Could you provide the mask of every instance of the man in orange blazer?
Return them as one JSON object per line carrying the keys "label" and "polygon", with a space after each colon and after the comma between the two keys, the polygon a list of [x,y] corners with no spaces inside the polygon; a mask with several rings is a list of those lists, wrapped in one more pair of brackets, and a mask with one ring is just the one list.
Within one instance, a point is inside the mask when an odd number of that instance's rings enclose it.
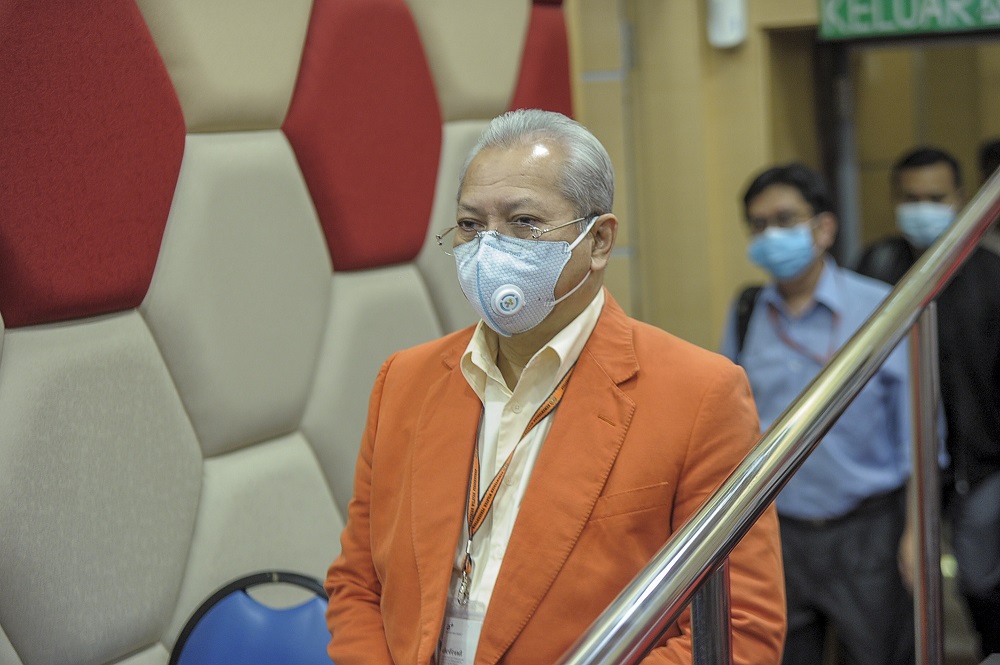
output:
{"label": "man in orange blazer", "polygon": [[[603,277],[619,228],[612,210],[613,174],[605,148],[584,127],[559,114],[523,109],[495,118],[472,151],[460,178],[456,225],[438,236],[444,250],[454,255],[462,289],[482,318],[478,325],[392,356],[382,366],[372,393],[340,555],[328,571],[330,655],[337,665],[529,665],[554,663],[742,460],[760,434],[746,375],[730,361],[627,317],[603,287]],[[733,551],[730,562],[734,662],[761,665],[780,662],[785,626],[785,603],[776,516],[770,508]],[[690,619],[685,611],[643,663],[691,663]]]}

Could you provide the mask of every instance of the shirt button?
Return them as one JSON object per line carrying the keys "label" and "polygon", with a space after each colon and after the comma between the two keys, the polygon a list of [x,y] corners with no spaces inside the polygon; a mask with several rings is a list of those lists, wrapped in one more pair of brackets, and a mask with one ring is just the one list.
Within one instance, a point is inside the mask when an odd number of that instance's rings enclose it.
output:
{"label": "shirt button", "polygon": [[515,478],[511,476],[507,476],[504,481],[505,484],[509,487],[514,485],[515,483]]}
{"label": "shirt button", "polygon": [[511,407],[513,412],[516,413],[520,413],[522,409],[522,405],[518,402],[514,402]]}

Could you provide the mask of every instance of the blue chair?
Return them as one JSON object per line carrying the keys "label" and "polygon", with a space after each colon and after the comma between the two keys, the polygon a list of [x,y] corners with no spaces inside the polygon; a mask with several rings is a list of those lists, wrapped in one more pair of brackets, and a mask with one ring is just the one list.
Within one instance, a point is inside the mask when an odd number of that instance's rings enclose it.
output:
{"label": "blue chair", "polygon": [[[276,665],[331,665],[326,649],[330,636],[325,619],[327,596],[320,582],[313,578],[295,573],[275,571],[252,574],[229,583],[210,596],[193,614],[181,631],[170,658],[169,665]],[[263,604],[246,593],[250,587],[273,583],[293,584],[311,591],[315,595],[297,606],[275,609]]]}

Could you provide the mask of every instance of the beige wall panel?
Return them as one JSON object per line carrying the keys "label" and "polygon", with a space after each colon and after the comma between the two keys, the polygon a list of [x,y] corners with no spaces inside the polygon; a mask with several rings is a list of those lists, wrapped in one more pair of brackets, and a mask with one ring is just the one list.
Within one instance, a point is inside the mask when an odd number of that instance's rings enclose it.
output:
{"label": "beige wall panel", "polygon": [[416,264],[424,280],[443,330],[449,332],[460,329],[477,321],[478,317],[464,295],[458,282],[455,259],[442,251],[436,242],[435,235],[455,224],[459,174],[469,152],[487,126],[487,120],[445,122],[442,135],[442,149],[431,220],[423,248],[417,258]]}
{"label": "beige wall panel", "polygon": [[332,269],[329,254],[311,200],[289,144],[280,130],[255,132],[188,135],[184,157],[154,276],[141,310],[156,337],[207,456],[291,432],[298,427],[308,396],[326,323]]}
{"label": "beige wall panel", "polygon": [[702,278],[710,281],[711,289],[702,307],[702,330],[695,342],[713,350],[717,348],[727,313],[735,294],[749,283],[761,283],[764,275],[750,263],[746,255],[748,239],[742,205],[742,193],[752,177],[763,168],[778,160],[773,143],[775,118],[774,67],[770,66],[773,41],[771,32],[751,25],[746,42],[740,47],[722,50],[710,48],[703,40],[703,56],[710,67],[705,86],[710,93],[707,159],[709,165],[707,189],[708,205],[708,242],[712,250],[708,273]]}
{"label": "beige wall panel", "polygon": [[611,159],[615,174],[615,187],[614,210],[621,224],[616,246],[625,247],[631,244],[630,215],[630,194],[631,184],[629,180],[628,157],[629,147],[626,143],[624,108],[622,102],[622,81],[606,81],[584,82],[580,84],[579,98],[583,101],[577,106],[576,116],[601,142],[607,150]]}
{"label": "beige wall panel", "polygon": [[[753,145],[754,137],[742,137],[737,129],[742,126],[743,99],[730,86],[737,83],[733,76],[739,61],[732,50],[714,51],[709,49],[702,35],[702,60],[705,70],[703,117],[705,122],[704,173],[685,173],[681,164],[676,164],[673,179],[690,188],[692,179],[700,177],[704,182],[702,211],[674,222],[687,228],[687,242],[681,249],[697,260],[684,267],[685,274],[675,274],[669,282],[678,290],[696,289],[697,297],[687,302],[689,326],[685,331],[668,327],[672,332],[706,348],[715,348],[718,332],[722,327],[723,304],[729,293],[722,285],[729,280],[734,266],[744,263],[742,248],[732,242],[734,238],[739,240],[741,223],[735,200],[735,190],[746,174],[735,166],[748,157],[747,144]],[[652,211],[655,220],[664,210],[660,208]],[[705,306],[715,300],[715,307]],[[752,95],[746,102],[753,104]],[[640,244],[640,256],[645,247]]]}
{"label": "beige wall panel", "polygon": [[709,47],[705,33],[705,8],[699,3],[664,3],[636,0],[630,6],[636,44],[636,69],[630,83],[635,102],[636,206],[643,318],[703,346],[715,349],[727,310],[739,285],[760,279],[760,273],[745,259],[746,241],[739,198],[751,175],[773,160],[772,140],[771,78],[767,32],[752,24],[746,42],[737,48],[720,50]]}
{"label": "beige wall panel", "polygon": [[101,663],[116,660],[156,643],[169,619],[182,580],[201,487],[202,460],[195,436],[157,347],[142,318],[132,311],[83,321],[17,329],[7,334],[4,362],[0,366],[0,421],[5,425],[0,454],[0,623],[24,663]]}
{"label": "beige wall panel", "polygon": [[633,189],[630,174],[631,168],[630,119],[623,89],[627,73],[623,68],[622,50],[623,18],[619,0],[567,0],[563,5],[566,16],[570,45],[574,116],[591,130],[608,150],[615,172],[615,191],[614,210],[620,223],[616,245],[617,251],[606,273],[606,283],[627,313],[638,317],[640,308],[634,306],[636,264],[629,249],[634,242],[632,237],[635,231],[631,205]]}
{"label": "beige wall panel", "polygon": [[418,28],[436,86],[443,119],[447,121],[492,117],[507,110],[516,84],[530,13],[531,0],[406,0]]}
{"label": "beige wall panel", "polygon": [[[317,375],[301,429],[314,448],[339,509],[345,515],[352,492],[355,465],[367,413],[370,392],[382,363],[394,352],[439,337],[442,332],[424,283],[413,263],[385,268],[333,274],[330,313],[323,349],[316,363]],[[453,259],[441,253],[441,257],[454,265]]]}
{"label": "beige wall panel", "polygon": [[[169,661],[170,654],[163,645],[159,643],[151,647],[129,657],[115,663],[114,665],[166,665]],[[0,662],[6,662],[1,660]]]}
{"label": "beige wall panel", "polygon": [[176,610],[162,641],[172,648],[183,625],[199,604],[222,585],[244,575],[265,570],[289,570],[323,579],[328,566],[339,553],[339,536],[344,526],[343,518],[337,509],[312,450],[300,433],[277,439],[205,461],[203,490],[189,555],[187,569],[177,600]]}
{"label": "beige wall panel", "polygon": [[641,177],[637,195],[642,199],[642,224],[636,236],[642,283],[642,310],[649,321],[693,342],[702,338],[705,331],[702,312],[710,290],[705,278],[710,263],[706,221],[707,215],[706,105],[701,62],[699,18],[694,3],[664,3],[651,0],[634,3],[633,23],[635,32],[636,60],[632,89],[636,92],[635,125],[642,139],[636,142],[636,168]]}
{"label": "beige wall panel", "polygon": [[572,68],[580,72],[603,72],[619,70],[622,66],[621,55],[621,25],[618,13],[619,0],[566,0],[563,4],[569,36],[571,41]]}
{"label": "beige wall panel", "polygon": [[3,630],[2,626],[0,626],[0,663],[7,665],[23,665],[22,661],[21,661]]}
{"label": "beige wall panel", "polygon": [[295,84],[313,0],[212,0],[138,0],[138,4],[161,53],[179,97],[189,132],[279,128],[284,119]]}
{"label": "beige wall panel", "polygon": [[917,88],[914,71],[914,56],[910,51],[891,49],[869,49],[855,53],[851,63],[854,86],[856,141],[857,158],[863,170],[872,165],[880,167],[891,165],[902,151],[912,144],[918,131]]}

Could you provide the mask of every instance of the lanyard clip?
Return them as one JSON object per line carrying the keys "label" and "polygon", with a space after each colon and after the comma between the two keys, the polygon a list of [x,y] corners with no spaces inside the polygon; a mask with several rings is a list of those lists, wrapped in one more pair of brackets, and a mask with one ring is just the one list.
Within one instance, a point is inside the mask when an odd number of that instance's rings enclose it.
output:
{"label": "lanyard clip", "polygon": [[473,568],[473,562],[471,554],[472,541],[470,537],[467,543],[466,554],[462,568],[461,582],[458,591],[458,603],[462,606],[467,606],[469,602],[471,581],[471,577]]}

